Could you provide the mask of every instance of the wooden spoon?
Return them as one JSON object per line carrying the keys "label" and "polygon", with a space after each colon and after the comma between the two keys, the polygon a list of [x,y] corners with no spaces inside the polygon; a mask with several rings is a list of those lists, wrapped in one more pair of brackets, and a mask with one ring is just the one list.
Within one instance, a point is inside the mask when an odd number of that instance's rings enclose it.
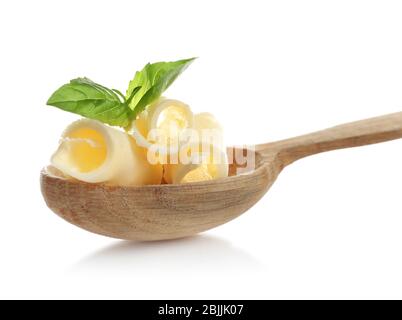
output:
{"label": "wooden spoon", "polygon": [[[396,139],[402,137],[402,112],[337,126],[329,129],[281,141],[256,146],[255,157],[255,169],[248,173],[212,181],[175,185],[150,185],[138,187],[125,187],[90,184],[64,178],[62,174],[52,167],[44,168],[41,173],[41,190],[48,207],[67,221],[91,232],[116,238],[145,241],[171,239],[193,235],[225,223],[237,217],[255,204],[267,191],[284,167],[301,158],[318,153],[336,149],[366,145]],[[233,174],[239,164],[232,164],[230,170]],[[243,150],[243,152],[255,152],[248,150]]]}

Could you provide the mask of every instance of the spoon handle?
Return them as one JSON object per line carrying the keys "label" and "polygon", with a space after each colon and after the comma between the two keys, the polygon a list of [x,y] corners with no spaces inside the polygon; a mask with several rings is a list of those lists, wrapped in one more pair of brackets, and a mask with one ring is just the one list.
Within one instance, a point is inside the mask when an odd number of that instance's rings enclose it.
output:
{"label": "spoon handle", "polygon": [[256,150],[267,156],[274,153],[279,154],[279,158],[284,166],[304,157],[323,152],[337,149],[361,146],[402,138],[402,112],[382,116],[340,125],[324,130],[280,141],[256,146]]}

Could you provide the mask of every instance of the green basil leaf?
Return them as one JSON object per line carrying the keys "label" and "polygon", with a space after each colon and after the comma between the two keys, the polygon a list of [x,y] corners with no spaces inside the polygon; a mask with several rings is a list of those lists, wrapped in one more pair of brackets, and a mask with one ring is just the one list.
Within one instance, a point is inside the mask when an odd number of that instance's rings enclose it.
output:
{"label": "green basil leaf", "polygon": [[[150,104],[159,98],[162,94],[185,69],[192,63],[195,58],[187,59],[172,62],[159,62],[151,64],[149,63],[140,71],[136,72],[134,79],[129,84],[126,94],[126,100],[130,100],[128,104],[133,112],[133,117],[135,117]],[[139,90],[133,94],[134,89]],[[136,88],[140,87],[140,89]]]}
{"label": "green basil leaf", "polygon": [[77,78],[64,85],[53,93],[47,102],[47,105],[51,105],[66,111],[78,114],[91,119],[98,120],[109,125],[125,127],[130,124],[133,115],[131,110],[128,106],[126,102],[121,100],[116,92],[94,82],[87,78]]}
{"label": "green basil leaf", "polygon": [[142,88],[139,86],[137,87],[135,87],[132,91],[130,95],[126,100],[126,104],[127,102],[128,106],[134,97],[135,97],[136,93]]}

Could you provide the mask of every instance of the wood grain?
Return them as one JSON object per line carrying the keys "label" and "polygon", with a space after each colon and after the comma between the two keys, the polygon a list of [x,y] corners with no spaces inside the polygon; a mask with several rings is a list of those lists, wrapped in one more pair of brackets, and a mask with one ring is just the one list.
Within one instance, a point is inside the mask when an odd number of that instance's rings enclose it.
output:
{"label": "wood grain", "polygon": [[[212,181],[175,185],[152,185],[137,187],[125,187],[91,184],[65,178],[61,173],[49,166],[41,171],[41,190],[48,207],[65,220],[86,230],[103,235],[123,239],[147,241],[178,238],[193,235],[225,223],[237,217],[255,204],[266,192],[286,165],[307,156],[326,151],[343,148],[360,146],[395,139],[402,137],[402,112],[347,124],[302,136],[277,142],[256,146],[256,169],[245,174]],[[235,174],[238,164],[234,163],[229,171]],[[248,149],[243,152],[253,152]]]}
{"label": "wood grain", "polygon": [[396,113],[350,123],[336,126],[328,129],[276,142],[259,145],[255,149],[263,155],[277,153],[283,167],[299,159],[315,154],[332,150],[367,145],[397,139],[402,137],[402,112]]}

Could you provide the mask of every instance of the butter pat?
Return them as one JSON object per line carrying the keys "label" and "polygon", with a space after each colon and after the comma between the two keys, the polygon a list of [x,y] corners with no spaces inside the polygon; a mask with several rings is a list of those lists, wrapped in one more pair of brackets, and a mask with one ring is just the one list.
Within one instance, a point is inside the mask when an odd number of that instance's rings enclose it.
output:
{"label": "butter pat", "polygon": [[192,147],[182,150],[189,154],[190,159],[189,163],[168,164],[164,166],[164,179],[169,183],[185,183],[210,180],[227,177],[228,175],[228,161],[223,140],[223,130],[221,125],[213,115],[205,112],[194,115],[194,128],[198,134],[197,141],[193,141]]}
{"label": "butter pat", "polygon": [[188,141],[181,141],[182,136],[188,137],[184,134],[188,129],[192,129],[194,125],[194,116],[189,106],[182,102],[177,100],[161,98],[150,106],[138,116],[128,131],[135,139],[139,145],[145,148],[155,147],[159,150],[160,154],[166,155],[178,153],[183,143]]}
{"label": "butter pat", "polygon": [[[185,162],[181,162],[176,164],[168,164],[164,165],[164,178],[167,183],[174,183],[172,184],[212,180],[227,177],[228,175],[228,161],[226,152],[216,147],[210,146],[207,151],[201,149],[199,145],[186,151],[188,153],[188,157],[180,157],[180,160],[185,160],[182,158],[187,158]],[[184,149],[180,152],[183,153]]]}
{"label": "butter pat", "polygon": [[146,150],[138,146],[133,138],[126,133],[105,125],[97,121],[88,119],[83,119],[74,122],[66,128],[62,135],[59,147],[51,158],[52,165],[67,175],[82,181],[90,183],[106,183],[124,186],[151,184],[160,184],[163,172],[162,164],[151,165],[147,160]]}

